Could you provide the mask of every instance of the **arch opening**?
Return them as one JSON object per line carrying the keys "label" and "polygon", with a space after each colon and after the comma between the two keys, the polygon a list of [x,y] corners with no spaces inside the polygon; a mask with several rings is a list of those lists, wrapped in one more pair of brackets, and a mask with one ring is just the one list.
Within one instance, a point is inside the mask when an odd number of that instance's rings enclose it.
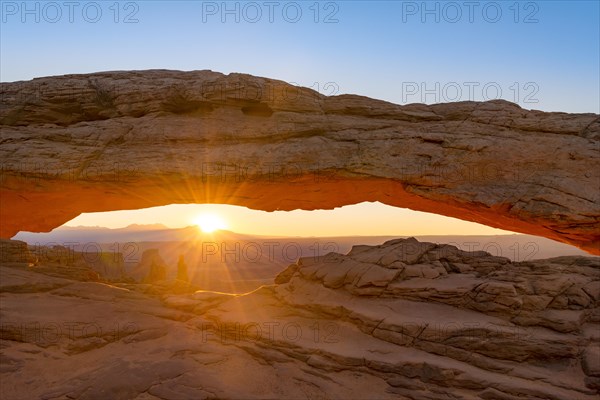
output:
{"label": "arch opening", "polygon": [[585,255],[581,249],[540,237],[519,234],[453,218],[389,206],[376,202],[365,202],[330,210],[264,212],[237,206],[218,204],[178,204],[144,209],[82,214],[48,233],[20,232],[12,238],[26,242],[36,263],[52,265],[87,268],[98,274],[98,279],[111,282],[150,283],[165,281],[185,281],[194,289],[231,293],[245,293],[271,282],[285,268],[303,258],[322,257],[329,253],[347,254],[356,245],[377,245],[400,238],[415,237],[418,241],[450,245],[467,252],[485,251],[496,257],[505,257],[514,262],[568,255]]}

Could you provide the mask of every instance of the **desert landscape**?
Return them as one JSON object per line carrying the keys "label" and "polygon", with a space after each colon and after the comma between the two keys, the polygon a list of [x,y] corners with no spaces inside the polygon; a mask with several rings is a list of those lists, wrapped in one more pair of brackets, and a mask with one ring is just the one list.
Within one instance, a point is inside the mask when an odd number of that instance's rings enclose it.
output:
{"label": "desert landscape", "polygon": [[356,245],[345,255],[337,253],[301,258],[278,274],[273,282],[241,295],[199,289],[180,279],[138,283],[100,280],[82,272],[87,268],[15,261],[24,256],[34,258],[23,241],[3,241],[1,275],[2,317],[2,398],[133,398],[137,399],[224,398],[371,398],[596,399],[600,390],[600,307],[600,264],[597,257],[568,256],[520,262],[482,252],[463,252],[454,246],[423,242],[413,238],[391,240],[376,246]]}
{"label": "desert landscape", "polygon": [[[208,236],[194,227],[172,230],[160,225],[132,226],[126,229],[60,228],[48,233],[23,233],[2,241],[2,398],[376,398],[593,399],[600,393],[600,259],[587,253],[598,254],[598,201],[593,186],[600,170],[588,168],[599,161],[600,120],[597,115],[530,112],[504,102],[398,106],[355,96],[329,100],[303,89],[306,103],[292,104],[243,100],[198,100],[182,97],[174,108],[169,85],[163,102],[154,98],[162,89],[157,78],[189,80],[188,94],[203,95],[189,88],[205,79],[257,80],[247,76],[150,71],[53,78],[1,86],[8,105],[2,111],[4,160],[16,162],[3,170],[2,207],[3,232],[9,236],[19,231],[45,231],[56,227],[76,213],[144,206],[164,202],[236,202],[266,209],[328,207],[373,198],[534,234],[575,245],[584,250],[528,235],[469,238],[445,237],[447,242],[477,243],[489,251],[411,238],[259,238],[220,230]],[[558,141],[578,150],[579,159],[567,154],[536,160],[536,172],[520,180],[459,179],[437,186],[419,170],[395,178],[399,166],[390,161],[394,141],[418,158],[420,146],[443,161],[474,148],[462,156],[484,164],[497,159],[502,145],[518,135],[532,144],[523,153],[507,152],[516,165],[530,162],[531,146],[542,148]],[[320,154],[310,148],[325,140],[340,156],[307,160],[302,177],[273,177],[270,172],[235,180],[202,176],[193,163],[170,164],[167,157],[147,155],[171,149],[165,143],[183,143],[180,152],[194,153],[207,148],[236,162],[267,145],[279,148],[276,157],[294,158],[302,154]],[[94,162],[103,168],[119,158],[133,174],[116,183],[108,175],[86,180],[59,174],[50,176],[18,162],[25,154],[47,162],[69,163],[68,151],[88,151],[77,171]],[[151,77],[153,98],[126,105],[129,94],[116,96],[107,107],[98,103],[98,81],[123,78],[135,80],[130,87],[140,93],[144,79]],[[253,148],[255,137],[235,136],[233,143],[222,143],[216,125],[235,131],[235,123],[270,139]],[[49,96],[33,107],[14,96],[44,82]],[[65,98],[50,89],[64,87],[64,81],[88,87],[87,97]],[[297,259],[287,260],[283,253],[262,254],[266,242],[284,247],[294,243]],[[119,156],[129,143],[138,143],[143,132],[148,148],[139,158]],[[342,154],[354,147],[386,157],[368,157],[368,164],[357,164]],[[177,138],[148,131],[182,123],[197,130],[177,130]],[[288,119],[294,131],[273,136],[271,130]],[[328,128],[315,128],[308,135],[302,121],[316,127],[329,111]],[[512,243],[530,252],[509,258]],[[308,179],[317,164],[326,178]],[[560,174],[564,180],[545,181],[550,174]],[[497,135],[474,133],[483,127]],[[355,133],[361,123],[370,133]],[[486,193],[477,202],[469,194]],[[557,253],[563,255],[539,259],[539,255]],[[431,137],[432,129],[448,131]],[[199,178],[209,186],[192,185]],[[291,184],[296,196],[286,197]],[[271,110],[256,114],[245,109]],[[81,113],[73,112],[74,101]]]}
{"label": "desert landscape", "polygon": [[[307,237],[275,237],[250,235],[221,230],[211,233],[204,233],[197,225],[172,230],[162,224],[149,225],[133,225],[118,229],[91,227],[60,227],[48,233],[35,233],[21,232],[12,239],[27,242],[28,255],[20,261],[27,262],[37,258],[37,264],[49,263],[59,267],[69,268],[78,267],[91,268],[102,280],[123,281],[128,279],[140,283],[148,279],[153,262],[163,270],[163,279],[172,280],[177,278],[180,256],[186,266],[186,274],[190,283],[199,289],[239,294],[253,291],[263,285],[272,284],[275,276],[302,257],[319,257],[331,252],[346,254],[355,244],[376,245],[398,238],[393,236]],[[487,251],[496,256],[504,257],[513,261],[525,261],[569,255],[574,256],[588,256],[586,252],[575,247],[531,235],[513,235],[488,236],[418,236],[418,240],[453,245],[459,249],[470,251]]]}
{"label": "desert landscape", "polygon": [[0,399],[89,400],[286,399],[335,400],[591,400],[600,398],[600,61],[600,5],[594,2],[284,2],[2,2],[0,9]]}

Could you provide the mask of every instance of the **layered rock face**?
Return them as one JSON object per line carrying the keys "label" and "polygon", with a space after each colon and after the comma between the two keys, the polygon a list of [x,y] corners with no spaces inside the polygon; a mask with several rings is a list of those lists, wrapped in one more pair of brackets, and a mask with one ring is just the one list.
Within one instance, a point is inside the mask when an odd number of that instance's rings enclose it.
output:
{"label": "layered rock face", "polygon": [[36,262],[36,258],[30,251],[27,244],[23,241],[0,239],[0,263],[22,263],[28,265],[32,264]]}
{"label": "layered rock face", "polygon": [[241,205],[262,210],[322,209],[369,201],[451,216],[513,231],[548,237],[599,254],[600,121],[597,114],[549,113],[525,110],[506,101],[398,105],[354,95],[326,96],[279,81],[239,74],[225,75],[209,71],[186,72],[153,70],[40,78],[31,81],[0,84],[0,107],[2,174],[0,193],[0,235],[6,239],[21,230],[45,232],[85,212],[131,209],[176,203],[221,203]]}
{"label": "layered rock face", "polygon": [[[600,258],[567,257],[511,263],[508,259],[483,252],[464,252],[453,246],[399,239],[387,242],[380,246],[356,246],[346,255],[332,253],[327,256],[301,259],[277,277],[274,292],[285,304],[351,324],[371,339],[375,338],[401,347],[387,354],[385,361],[369,355],[361,364],[371,369],[399,375],[387,381],[393,388],[389,390],[413,398],[453,397],[466,388],[472,397],[489,398],[580,398],[582,392],[600,392],[600,376],[597,368],[600,343]],[[414,362],[406,362],[407,347],[416,352]],[[378,353],[377,348],[360,345],[365,354]],[[325,364],[334,369],[340,368],[329,360]],[[391,362],[391,354],[397,354],[398,363]],[[504,386],[506,376],[510,377],[512,384]],[[574,392],[570,394],[560,394],[563,388]],[[531,385],[531,378],[541,385]],[[475,368],[469,371],[463,363]]]}
{"label": "layered rock face", "polygon": [[356,246],[347,255],[335,254],[301,259],[277,276],[276,283],[241,296],[202,291],[186,295],[160,294],[149,296],[144,285],[80,282],[43,275],[26,268],[0,266],[2,305],[0,392],[2,398],[130,398],[139,399],[220,398],[459,399],[597,399],[600,392],[600,259],[589,257],[565,257],[516,263],[484,252],[463,252],[451,246],[407,240],[393,240],[379,246]]}

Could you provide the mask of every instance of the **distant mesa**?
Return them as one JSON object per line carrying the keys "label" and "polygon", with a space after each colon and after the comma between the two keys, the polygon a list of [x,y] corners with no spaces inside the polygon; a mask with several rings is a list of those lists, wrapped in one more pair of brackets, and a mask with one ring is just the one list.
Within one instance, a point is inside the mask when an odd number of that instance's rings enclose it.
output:
{"label": "distant mesa", "polygon": [[116,229],[131,230],[158,230],[169,229],[168,227],[163,224],[157,223],[155,224],[131,224],[123,228],[118,228]]}

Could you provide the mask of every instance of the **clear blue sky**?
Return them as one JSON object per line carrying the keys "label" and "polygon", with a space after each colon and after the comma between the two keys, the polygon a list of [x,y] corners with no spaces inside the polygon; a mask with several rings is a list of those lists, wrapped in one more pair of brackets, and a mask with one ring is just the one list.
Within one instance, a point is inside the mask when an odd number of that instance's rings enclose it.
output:
{"label": "clear blue sky", "polygon": [[[430,2],[392,1],[286,1],[228,2],[186,1],[120,1],[78,2],[70,9],[61,2],[28,2],[25,10],[21,1],[1,1],[0,79],[5,82],[72,73],[159,68],[186,70],[209,69],[226,73],[240,72],[280,79],[311,87],[327,94],[356,93],[401,104],[416,102],[436,103],[457,100],[484,100],[484,86],[488,98],[496,98],[500,89],[502,98],[519,103],[522,107],[552,111],[599,113],[600,82],[599,1],[455,1]],[[251,230],[242,223],[265,226],[265,234],[324,234],[322,226],[332,227],[328,234],[493,233],[497,230],[460,221],[373,204],[356,206],[331,212],[331,221],[318,213],[265,214],[224,207],[213,207],[212,212],[221,214],[231,228],[241,231]],[[163,222],[171,226],[187,226],[196,216],[212,209],[199,206],[169,206],[158,209],[82,215],[70,224],[125,226],[131,223]]]}
{"label": "clear blue sky", "polygon": [[[64,2],[26,2],[30,14],[23,14],[22,1],[1,1],[1,81],[25,80],[41,76],[112,70],[162,68],[186,70],[207,69],[224,72],[242,72],[294,82],[329,93],[337,86],[339,93],[356,93],[400,103],[482,99],[485,84],[488,98],[495,98],[498,86],[502,91],[502,98],[518,102],[524,107],[552,111],[599,112],[600,36],[598,1],[473,2],[472,9],[464,1],[421,2],[393,1],[357,1],[319,2],[317,8],[314,1],[275,1],[272,7],[263,2],[227,2],[227,9],[239,10],[225,16],[221,1],[153,1],[119,2],[116,16],[115,1],[97,2],[102,13],[97,19],[94,2],[76,2],[72,16]],[[297,3],[303,15],[297,19]],[[424,98],[424,89],[434,90]],[[326,82],[336,82],[325,90]],[[474,83],[471,95],[468,81]]]}

